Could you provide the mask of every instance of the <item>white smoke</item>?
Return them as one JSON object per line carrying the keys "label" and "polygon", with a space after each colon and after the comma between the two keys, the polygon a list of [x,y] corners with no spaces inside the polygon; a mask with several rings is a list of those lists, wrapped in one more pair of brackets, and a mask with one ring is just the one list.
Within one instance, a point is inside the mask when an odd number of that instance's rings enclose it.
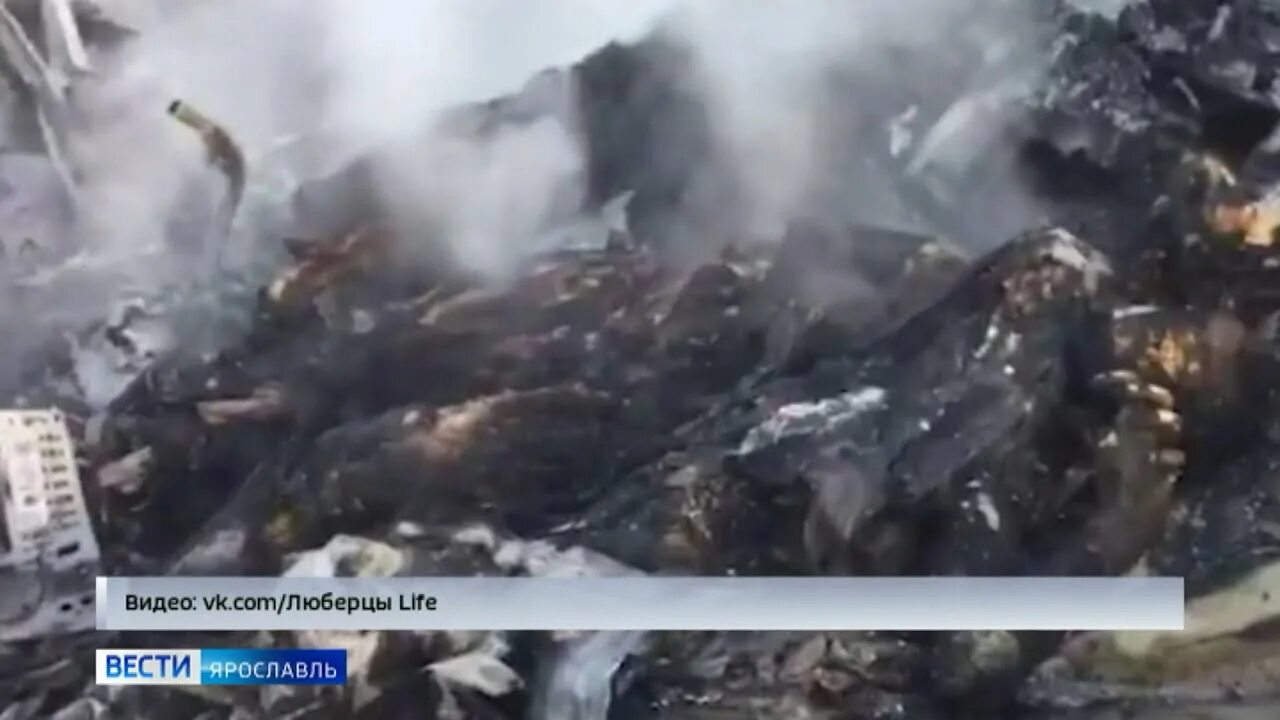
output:
{"label": "white smoke", "polygon": [[583,151],[569,126],[551,116],[524,126],[505,127],[488,139],[462,139],[441,134],[420,140],[402,157],[384,160],[378,180],[383,200],[396,226],[411,237],[428,230],[446,239],[455,259],[469,268],[499,279],[515,268],[522,248],[531,248],[549,221],[575,211],[582,198]]}
{"label": "white smoke", "polygon": [[[670,27],[695,53],[695,86],[707,104],[720,161],[726,164],[739,196],[735,209],[743,232],[764,238],[775,237],[789,220],[820,210],[840,214],[863,212],[871,222],[889,213],[887,198],[911,211],[912,202],[896,196],[885,179],[857,169],[859,159],[895,144],[894,155],[913,152],[915,169],[931,173],[933,160],[920,150],[941,107],[930,117],[920,105],[938,101],[923,90],[931,83],[943,83],[942,73],[956,75],[954,46],[967,41],[984,48],[982,62],[998,65],[1015,41],[1033,44],[1040,27],[1030,3],[1011,3],[1000,0],[923,0],[784,3],[708,0],[682,5]],[[1010,213],[1009,226],[1031,221],[1035,211],[1021,183],[1007,167],[999,176],[984,179]],[[976,118],[951,113],[969,136],[938,138],[948,153],[958,145],[978,156],[989,150],[982,142],[1000,142],[979,132],[998,132],[1004,117],[993,115]],[[1023,87],[1034,84],[1048,59],[1036,56],[1021,66]],[[856,120],[889,116],[900,114],[903,124],[894,130],[882,119],[873,127],[857,127]],[[938,95],[951,97],[986,88],[936,87]],[[833,85],[833,77],[859,78],[856,93]],[[916,106],[902,101],[913,94],[922,96]],[[928,76],[930,63],[940,69],[939,77]],[[912,58],[912,67],[901,65],[901,58]]]}
{"label": "white smoke", "polygon": [[[294,182],[331,171],[358,154],[410,136],[418,143],[397,156],[384,181],[388,202],[405,222],[440,228],[461,259],[482,271],[500,273],[512,262],[508,250],[539,231],[547,211],[571,203],[573,183],[580,183],[585,154],[573,126],[572,97],[562,92],[552,122],[508,129],[474,143],[420,135],[439,111],[512,93],[546,67],[566,66],[613,39],[640,37],[672,0],[643,0],[622,6],[582,0],[535,0],[515,4],[491,0],[189,0],[100,0],[108,14],[138,29],[137,39],[93,54],[95,73],[75,80],[75,103],[84,116],[70,149],[84,182],[81,239],[93,251],[123,256],[150,253],[149,262],[128,267],[139,285],[177,274],[196,274],[192,250],[207,239],[204,233],[224,182],[208,165],[195,135],[164,114],[169,101],[179,97],[224,125],[242,146],[250,162],[251,182],[276,181],[284,157]],[[153,257],[157,250],[177,243],[177,256]],[[281,202],[289,188],[276,183]]]}
{"label": "white smoke", "polygon": [[[94,72],[73,79],[73,102],[83,115],[68,149],[83,181],[80,225],[74,235],[54,224],[29,223],[31,212],[63,213],[53,185],[39,197],[0,200],[0,208],[23,206],[7,215],[1,244],[9,251],[20,243],[17,219],[40,246],[61,249],[38,273],[38,319],[8,306],[0,312],[0,328],[15,346],[41,348],[48,338],[101,319],[121,297],[155,296],[211,273],[205,243],[226,182],[209,165],[194,133],[165,114],[171,99],[180,98],[225,126],[245,151],[250,167],[249,205],[283,204],[295,182],[329,172],[353,156],[428,126],[437,111],[510,93],[546,67],[568,65],[611,40],[640,37],[671,0],[642,0],[621,5],[583,0],[240,0],[87,0],[138,32],[134,38],[113,47],[90,41]],[[512,264],[512,248],[537,232],[548,210],[565,205],[583,166],[583,150],[567,113],[561,120],[513,129],[471,144],[452,138],[426,138],[386,170],[387,201],[405,223],[425,220],[453,245],[457,256],[478,270],[498,275]],[[233,250],[238,257],[279,251],[278,237],[256,236],[251,223],[238,229]],[[13,151],[8,122],[21,111],[3,87],[1,154]],[[0,177],[8,176],[13,156],[1,156]],[[278,173],[281,156],[294,173]],[[5,360],[0,385],[11,379]],[[173,320],[184,327],[209,323]]]}
{"label": "white smoke", "polygon": [[748,4],[714,1],[683,6],[675,31],[695,52],[697,74],[694,81],[708,107],[720,157],[729,158],[736,183],[746,198],[740,207],[747,215],[739,219],[746,229],[776,237],[782,224],[808,195],[824,145],[819,108],[821,73],[852,45],[858,33],[848,3],[756,3]]}

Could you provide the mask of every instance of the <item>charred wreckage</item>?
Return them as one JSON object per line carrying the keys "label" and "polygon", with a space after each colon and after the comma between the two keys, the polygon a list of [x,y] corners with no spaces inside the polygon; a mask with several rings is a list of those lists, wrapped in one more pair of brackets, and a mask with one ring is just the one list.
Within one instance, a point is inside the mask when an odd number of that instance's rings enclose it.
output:
{"label": "charred wreckage", "polygon": [[[7,392],[7,406],[59,410],[0,415],[0,423],[36,428],[44,462],[78,467],[85,498],[49,505],[70,524],[23,536],[31,517],[6,514],[0,641],[0,718],[194,717],[687,718],[1268,718],[1280,708],[1280,564],[1280,291],[1280,201],[1274,198],[1280,94],[1280,10],[1260,1],[1182,3],[1148,0],[1109,17],[1065,4],[1044,9],[1051,63],[1044,83],[1010,96],[1000,146],[1036,195],[1047,222],[1008,238],[983,236],[985,149],[951,176],[928,172],[932,152],[976,140],[970,126],[987,124],[969,95],[984,49],[954,41],[956,61],[903,57],[904,79],[838,74],[832,86],[853,98],[894,82],[896,103],[859,104],[856,170],[909,200],[919,232],[868,219],[798,218],[771,244],[708,241],[700,257],[673,245],[675,223],[712,151],[706,114],[681,83],[688,54],[663,36],[606,48],[539,81],[572,82],[583,122],[592,205],[629,193],[626,223],[589,246],[531,252],[507,282],[483,282],[390,223],[380,214],[368,157],[296,189],[291,206],[326,228],[313,238],[275,235],[288,256],[247,301],[249,326],[215,353],[173,349],[140,362],[138,375],[101,410],[77,396],[73,347],[43,344]],[[561,574],[1166,574],[1188,579],[1188,631],[1164,635],[1029,633],[258,633],[235,639],[241,645],[341,646],[351,650],[352,680],[343,690],[94,688],[91,647],[174,643],[167,637],[74,632],[75,618],[34,622],[52,594],[97,567],[118,574],[538,575]],[[245,192],[246,163],[229,134],[180,101],[169,112],[196,130],[227,180],[230,214]],[[528,92],[451,114],[452,132],[480,135],[537,114]],[[139,353],[138,308],[97,327],[122,354]],[[39,546],[67,538],[76,561],[43,565]],[[889,137],[907,112],[921,140],[905,151]]]}

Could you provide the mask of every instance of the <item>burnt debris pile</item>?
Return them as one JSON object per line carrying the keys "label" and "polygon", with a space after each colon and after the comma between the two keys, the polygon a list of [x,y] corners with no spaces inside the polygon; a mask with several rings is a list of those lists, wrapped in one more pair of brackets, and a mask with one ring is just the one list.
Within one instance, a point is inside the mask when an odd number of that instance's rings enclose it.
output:
{"label": "burnt debris pile", "polygon": [[[57,406],[69,419],[105,571],[116,574],[270,575],[839,574],[1081,575],[1166,574],[1188,578],[1188,632],[1165,635],[1013,633],[257,633],[214,644],[348,647],[353,679],[339,692],[94,687],[89,648],[127,643],[201,647],[202,636],[47,635],[0,646],[0,718],[143,717],[734,718],[1272,718],[1280,704],[1280,565],[1280,467],[1279,206],[1280,10],[1264,2],[1147,2],[1108,12],[1046,3],[1035,34],[994,52],[989,34],[950,27],[945,53],[894,55],[894,71],[838,67],[826,78],[835,111],[829,157],[844,169],[822,191],[840,202],[814,202],[768,238],[734,223],[743,203],[717,149],[714,114],[689,86],[691,52],[666,34],[603,48],[567,70],[547,71],[513,96],[445,113],[436,132],[480,138],[554,114],[543,98],[571,86],[584,149],[584,214],[625,207],[623,219],[512,242],[503,274],[474,272],[438,228],[412,226],[378,189],[380,163],[406,148],[371,153],[299,186],[286,203],[293,220],[253,225],[268,274],[241,276],[220,301],[241,315],[230,338],[152,348],[155,324],[178,304],[152,295],[75,332],[56,333],[4,360],[9,405]],[[9,330],[29,329],[50,276],[5,238]],[[187,107],[232,188],[229,213],[253,194],[243,156],[226,132]],[[129,380],[96,401],[94,353]],[[1034,213],[1005,213],[1010,174]],[[191,267],[199,293],[226,276]],[[1027,56],[1043,60],[1043,76],[1025,78]],[[975,7],[975,28],[993,14]],[[228,234],[223,214],[210,237]]]}

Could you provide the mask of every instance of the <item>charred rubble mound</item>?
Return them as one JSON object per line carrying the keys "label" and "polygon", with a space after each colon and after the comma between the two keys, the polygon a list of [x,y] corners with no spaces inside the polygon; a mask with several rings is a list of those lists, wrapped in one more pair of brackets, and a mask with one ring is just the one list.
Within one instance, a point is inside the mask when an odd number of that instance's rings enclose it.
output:
{"label": "charred rubble mound", "polygon": [[[989,128],[969,94],[983,50],[957,42],[951,61],[904,56],[892,103],[855,103],[859,178],[874,177],[926,232],[839,217],[799,218],[771,244],[709,243],[695,263],[666,234],[688,209],[715,158],[707,112],[683,82],[690,58],[664,38],[606,47],[563,74],[549,73],[522,95],[462,110],[448,121],[469,134],[537,117],[536,87],[568,79],[576,86],[593,205],[630,191],[629,226],[590,248],[533,253],[505,283],[485,283],[450,264],[444,250],[421,263],[423,241],[385,223],[372,188],[372,156],[299,190],[293,206],[326,234],[285,243],[291,259],[259,293],[249,332],[214,356],[176,351],[153,362],[101,413],[70,407],[108,572],[124,574],[702,574],[1176,574],[1188,577],[1190,632],[1163,637],[1046,633],[633,633],[557,637],[536,633],[301,633],[216,639],[219,644],[277,643],[352,648],[353,680],[341,693],[267,691],[191,694],[162,688],[94,688],[84,648],[125,643],[179,645],[173,636],[55,638],[0,649],[0,717],[260,717],[619,718],[1274,717],[1280,687],[1274,631],[1280,502],[1274,283],[1273,153],[1280,15],[1266,3],[1148,1],[1109,18],[1064,6],[1045,12],[1051,70],[1042,84],[1002,96],[1001,154],[1035,190],[1047,223],[1011,237],[982,237],[988,154],[930,175],[931,154]],[[919,140],[907,154],[891,149],[889,126],[912,107]],[[869,91],[857,73],[832,76],[834,92]]]}

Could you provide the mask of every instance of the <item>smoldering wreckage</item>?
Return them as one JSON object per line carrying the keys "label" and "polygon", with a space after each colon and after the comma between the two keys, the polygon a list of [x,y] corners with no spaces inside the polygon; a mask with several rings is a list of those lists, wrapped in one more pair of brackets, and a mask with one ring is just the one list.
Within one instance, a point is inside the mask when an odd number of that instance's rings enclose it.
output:
{"label": "smoldering wreckage", "polygon": [[[47,476],[80,478],[84,496],[50,484],[43,527],[8,507],[0,651],[0,718],[120,717],[761,718],[1265,718],[1279,710],[1280,416],[1273,397],[1280,374],[1275,124],[1280,115],[1280,10],[1261,2],[1148,2],[1107,17],[1069,4],[1044,4],[1044,37],[1020,38],[1028,48],[1050,48],[1047,77],[1029,86],[1000,86],[1018,60],[953,27],[940,53],[900,56],[896,73],[832,73],[834,95],[895,99],[848,105],[849,173],[901,201],[903,217],[795,217],[781,237],[755,245],[691,222],[700,174],[715,161],[709,116],[685,84],[689,53],[666,35],[605,47],[569,69],[545,72],[518,94],[445,114],[446,131],[474,139],[540,117],[539,92],[571,84],[587,153],[587,212],[623,197],[626,219],[582,242],[532,250],[502,283],[479,278],[451,259],[446,242],[389,223],[372,185],[377,152],[295,187],[283,204],[317,231],[301,235],[245,214],[253,175],[231,134],[181,100],[168,110],[198,133],[228,188],[207,237],[226,239],[233,223],[267,250],[270,277],[207,275],[182,291],[197,301],[135,300],[126,311],[21,347],[0,422],[37,430]],[[98,571],[117,574],[524,575],[625,574],[1167,574],[1187,577],[1188,630],[1169,634],[1081,633],[247,633],[240,637],[113,635],[83,630],[75,594]],[[349,647],[351,682],[339,690],[94,687],[91,648],[125,644]],[[53,71],[83,56],[79,42],[120,42],[103,21],[40,4],[49,42],[30,43],[41,20],[0,13],[9,89],[35,120],[35,138],[74,196],[77,170],[61,151],[76,109]],[[182,343],[151,349],[147,329],[164,313],[189,312],[194,302],[245,321],[215,352]],[[990,237],[991,163],[1007,163],[1033,190],[1045,221],[1008,238]],[[6,254],[9,309],[44,307],[71,258],[30,247]],[[103,406],[86,399],[84,354],[92,341],[133,379]],[[1000,4],[976,3],[972,23],[988,22]],[[688,250],[691,228],[706,232],[700,258]],[[999,97],[998,133],[982,109]],[[30,319],[27,311],[5,313],[10,330]]]}

